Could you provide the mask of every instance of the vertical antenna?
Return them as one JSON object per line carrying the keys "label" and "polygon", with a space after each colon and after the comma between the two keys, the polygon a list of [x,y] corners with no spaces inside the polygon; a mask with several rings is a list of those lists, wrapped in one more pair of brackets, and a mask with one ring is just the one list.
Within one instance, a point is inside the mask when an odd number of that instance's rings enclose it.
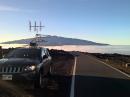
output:
{"label": "vertical antenna", "polygon": [[40,32],[42,29],[42,24],[40,20]]}
{"label": "vertical antenna", "polygon": [[38,27],[36,24],[36,20],[34,26],[34,31],[37,31],[37,27]]}

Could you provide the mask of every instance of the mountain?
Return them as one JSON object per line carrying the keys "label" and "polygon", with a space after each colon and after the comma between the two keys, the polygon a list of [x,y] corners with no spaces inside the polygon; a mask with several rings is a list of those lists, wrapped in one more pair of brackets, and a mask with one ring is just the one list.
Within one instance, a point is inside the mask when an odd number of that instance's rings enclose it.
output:
{"label": "mountain", "polygon": [[[67,38],[63,37],[55,36],[46,35],[45,37],[41,37],[40,39],[45,41],[43,43],[43,41],[38,43],[41,45],[52,46],[67,45],[107,45],[109,44],[98,43],[86,40],[77,39],[71,38]],[[35,39],[33,38],[29,38],[27,39],[16,40],[12,41],[4,42],[1,44],[28,44],[33,40]]]}

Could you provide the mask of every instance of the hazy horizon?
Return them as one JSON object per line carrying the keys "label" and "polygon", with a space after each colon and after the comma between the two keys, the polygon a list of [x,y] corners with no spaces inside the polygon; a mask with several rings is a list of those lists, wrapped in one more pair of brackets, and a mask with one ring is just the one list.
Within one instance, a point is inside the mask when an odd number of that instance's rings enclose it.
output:
{"label": "hazy horizon", "polygon": [[[119,54],[130,55],[130,51],[129,48],[130,50],[130,45],[109,45],[105,46],[93,45],[63,45],[61,46],[40,46],[42,47],[52,49],[62,50],[69,51],[78,51],[82,52],[97,53],[104,53],[102,54],[106,53],[111,54],[118,53]],[[6,48],[4,49],[15,47],[13,48],[18,47],[29,47],[25,44],[0,44],[3,48]]]}

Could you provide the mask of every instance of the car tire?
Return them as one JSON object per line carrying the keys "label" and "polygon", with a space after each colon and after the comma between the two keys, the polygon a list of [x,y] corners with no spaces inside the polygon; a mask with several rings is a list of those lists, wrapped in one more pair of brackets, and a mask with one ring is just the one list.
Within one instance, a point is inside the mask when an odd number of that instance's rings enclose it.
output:
{"label": "car tire", "polygon": [[53,73],[53,68],[52,64],[53,66],[52,62],[49,69],[49,75],[51,76]]}
{"label": "car tire", "polygon": [[35,78],[36,78],[34,82],[34,88],[37,88],[35,89],[40,88],[40,74],[41,73],[37,74]]}
{"label": "car tire", "polygon": [[45,88],[47,86],[47,82],[48,80],[45,76],[44,79],[42,73],[39,73],[37,77],[36,78],[34,85],[35,90],[36,89]]}

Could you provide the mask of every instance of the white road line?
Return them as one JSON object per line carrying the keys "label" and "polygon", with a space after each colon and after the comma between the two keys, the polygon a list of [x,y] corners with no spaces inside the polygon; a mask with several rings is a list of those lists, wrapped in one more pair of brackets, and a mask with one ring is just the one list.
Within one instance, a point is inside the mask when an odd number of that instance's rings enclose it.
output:
{"label": "white road line", "polygon": [[99,61],[105,65],[117,71],[126,76],[130,78],[130,75],[129,75],[124,72],[123,72],[120,70],[116,68],[115,68],[108,64],[102,61],[98,60]]}
{"label": "white road line", "polygon": [[72,79],[71,84],[70,97],[74,97],[74,92],[75,84],[74,86],[75,82],[75,77],[76,67],[77,61],[77,57],[75,57],[75,60],[73,70]]}

